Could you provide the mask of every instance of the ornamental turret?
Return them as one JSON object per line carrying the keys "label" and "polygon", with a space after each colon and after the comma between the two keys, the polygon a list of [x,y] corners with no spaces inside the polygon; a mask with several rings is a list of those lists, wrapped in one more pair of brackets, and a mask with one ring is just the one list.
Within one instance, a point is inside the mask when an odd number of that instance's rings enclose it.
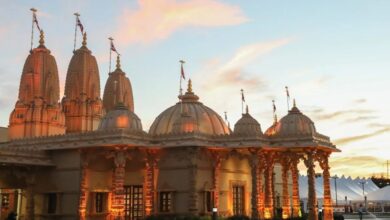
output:
{"label": "ornamental turret", "polygon": [[95,130],[98,128],[100,120],[102,116],[102,101],[100,95],[100,84],[99,71],[96,59],[92,54],[92,53],[87,47],[86,33],[84,33],[82,45],[78,50],[75,50],[68,67],[66,79],[64,96],[62,100],[62,105],[66,118],[65,118],[67,130],[67,133],[83,132]]}
{"label": "ornamental turret", "polygon": [[130,81],[126,76],[125,72],[122,71],[120,63],[120,59],[119,54],[117,57],[116,70],[110,73],[105,86],[103,98],[103,106],[106,112],[113,110],[118,103],[122,103],[126,108],[133,112],[134,112],[134,106],[132,89]]}
{"label": "ornamental turret", "polygon": [[50,50],[45,47],[44,42],[44,33],[40,30],[40,35],[39,46],[31,50],[25,62],[22,73],[19,89],[18,101],[16,102],[15,107],[10,116],[9,125],[9,137],[12,139],[53,135],[65,133],[65,118],[59,102],[59,79],[57,66],[55,58],[51,54]]}

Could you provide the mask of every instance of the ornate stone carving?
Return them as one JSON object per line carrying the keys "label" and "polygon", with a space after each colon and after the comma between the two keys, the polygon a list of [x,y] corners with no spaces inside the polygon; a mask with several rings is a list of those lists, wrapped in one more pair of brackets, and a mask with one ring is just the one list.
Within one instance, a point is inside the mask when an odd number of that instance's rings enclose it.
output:
{"label": "ornate stone carving", "polygon": [[282,214],[282,218],[285,219],[289,218],[291,214],[290,197],[289,198],[288,185],[288,174],[291,162],[291,156],[292,156],[289,152],[285,152],[287,153],[282,154],[281,158],[282,172],[282,191],[283,195]]}
{"label": "ornate stone carving", "polygon": [[145,156],[145,177],[144,181],[145,193],[145,212],[146,216],[150,215],[154,213],[155,213],[155,194],[156,188],[155,184],[157,171],[156,171],[159,158],[158,157],[158,152],[159,151],[150,149],[145,151],[146,155]]}
{"label": "ornate stone carving", "polygon": [[252,185],[251,202],[251,208],[252,210],[251,215],[251,219],[254,220],[258,220],[259,218],[259,212],[258,208],[259,204],[258,205],[259,187],[259,183],[258,179],[259,175],[259,158],[258,153],[259,155],[259,149],[253,148],[248,149],[251,153],[249,160],[251,168]]}
{"label": "ornate stone carving", "polygon": [[317,220],[318,218],[316,193],[315,190],[315,163],[314,165],[316,151],[314,150],[307,150],[304,158],[304,162],[306,167],[307,167],[308,185],[308,209],[309,213],[308,218],[310,220]]}
{"label": "ornate stone carving", "polygon": [[329,166],[328,159],[330,155],[330,153],[321,151],[318,151],[316,156],[320,166],[323,170],[323,176],[324,196],[324,202],[323,206],[324,214],[324,220],[332,220],[333,218],[333,208],[331,196],[330,181],[330,171],[329,173],[330,168]]}
{"label": "ornate stone carving", "polygon": [[274,205],[273,200],[274,202],[273,193],[273,173],[276,154],[275,152],[267,151],[269,152],[264,152],[264,156],[266,164],[265,165],[265,193],[265,199],[264,218],[267,219],[272,219],[274,214]]}
{"label": "ornate stone carving", "polygon": [[299,155],[293,154],[291,156],[291,165],[292,185],[292,213],[293,217],[299,217],[301,216],[299,190],[299,175],[298,166],[300,159]]}

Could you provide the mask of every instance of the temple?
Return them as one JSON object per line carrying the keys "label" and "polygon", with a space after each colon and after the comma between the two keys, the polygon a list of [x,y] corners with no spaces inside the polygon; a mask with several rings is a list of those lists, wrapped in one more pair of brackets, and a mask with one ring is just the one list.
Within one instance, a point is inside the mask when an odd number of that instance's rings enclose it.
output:
{"label": "temple", "polygon": [[324,220],[333,220],[333,208],[330,187],[330,169],[328,161],[331,153],[339,151],[328,137],[317,132],[313,121],[301,112],[295,102],[287,115],[276,121],[263,133],[260,123],[252,116],[247,108],[232,130],[218,113],[201,102],[189,79],[186,92],[178,97],[178,101],[157,116],[150,128],[144,128],[134,108],[132,87],[129,79],[121,68],[119,55],[115,71],[111,72],[105,85],[103,101],[100,97],[100,84],[98,64],[87,45],[86,34],[80,49],[74,51],[67,73],[64,95],[60,103],[58,72],[55,59],[44,44],[44,37],[41,31],[40,44],[28,56],[22,71],[18,99],[9,119],[8,138],[3,137],[0,146],[0,218],[4,218],[9,212],[16,212],[20,219],[94,220],[101,219],[116,219],[139,220],[151,215],[164,214],[175,214],[207,216],[216,208],[219,216],[246,215],[254,219],[271,219],[277,216],[285,219],[302,216],[298,180],[298,163],[303,162],[308,176],[308,214],[310,220],[318,220],[315,179],[316,169],[321,168],[324,181]]}

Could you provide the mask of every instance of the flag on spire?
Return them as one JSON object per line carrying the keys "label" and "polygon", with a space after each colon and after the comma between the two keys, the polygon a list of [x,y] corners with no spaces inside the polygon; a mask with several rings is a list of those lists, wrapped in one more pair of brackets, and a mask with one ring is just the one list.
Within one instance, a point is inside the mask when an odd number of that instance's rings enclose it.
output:
{"label": "flag on spire", "polygon": [[113,51],[117,53],[119,56],[119,54],[116,49],[114,45],[112,40],[109,42],[111,42],[111,46],[109,47],[111,47],[111,51]]}
{"label": "flag on spire", "polygon": [[245,90],[241,89],[241,94],[242,102],[245,102],[244,91]]}
{"label": "flag on spire", "polygon": [[285,86],[287,98],[291,98],[290,97],[289,91],[287,86]]}
{"label": "flag on spire", "polygon": [[79,27],[82,34],[84,34],[84,28],[78,16],[76,16],[76,23],[78,27]]}
{"label": "flag on spire", "polygon": [[181,66],[181,75],[182,79],[185,79],[185,74],[183,64],[186,63],[182,60],[180,60]]}
{"label": "flag on spire", "polygon": [[35,11],[33,11],[33,21],[36,25],[39,31],[41,31],[41,29],[39,25]]}
{"label": "flag on spire", "polygon": [[275,115],[276,109],[275,100],[272,100],[273,104],[273,112]]}

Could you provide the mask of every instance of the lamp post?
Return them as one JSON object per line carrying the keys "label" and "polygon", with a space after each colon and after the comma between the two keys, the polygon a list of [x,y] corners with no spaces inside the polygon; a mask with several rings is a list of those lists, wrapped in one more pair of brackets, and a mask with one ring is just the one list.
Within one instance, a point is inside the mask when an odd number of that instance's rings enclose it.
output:
{"label": "lamp post", "polygon": [[336,206],[337,207],[338,206],[338,202],[337,189],[337,179],[340,178],[336,175],[332,177],[334,179],[335,191]]}
{"label": "lamp post", "polygon": [[218,215],[217,217],[217,210],[218,212],[217,208],[213,208],[212,211],[212,220],[217,220]]}

